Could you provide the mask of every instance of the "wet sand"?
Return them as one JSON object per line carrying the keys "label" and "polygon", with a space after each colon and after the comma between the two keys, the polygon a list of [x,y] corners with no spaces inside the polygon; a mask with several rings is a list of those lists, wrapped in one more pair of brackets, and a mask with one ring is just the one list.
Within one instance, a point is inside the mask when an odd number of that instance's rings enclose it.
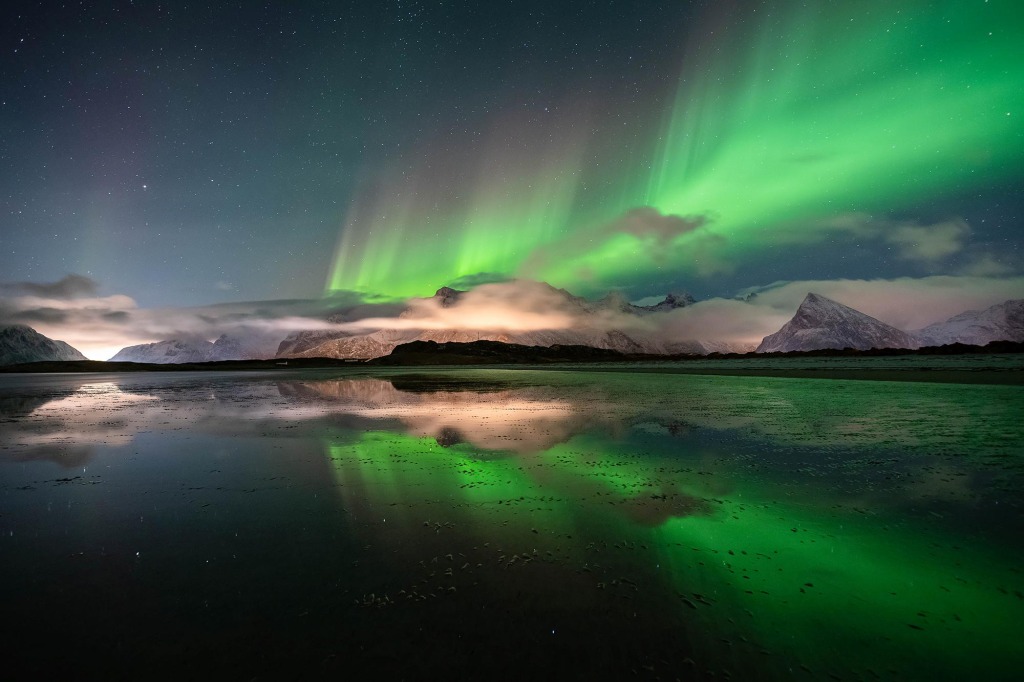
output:
{"label": "wet sand", "polygon": [[540,366],[533,369],[577,369],[592,372],[623,372],[643,374],[680,374],[715,376],[916,382],[995,385],[1024,385],[1024,354],[971,354],[946,356],[910,355],[883,357],[766,357],[698,359],[682,361],[614,363],[579,365]]}
{"label": "wet sand", "polygon": [[13,677],[195,678],[524,679],[957,679],[1012,679],[1024,663],[1016,632],[1024,614],[1020,538],[1024,532],[1024,391],[1016,386],[705,376],[659,371],[663,366],[590,369],[354,368],[251,373],[201,372],[6,375],[0,379],[0,571],[8,620],[19,625],[7,641],[6,672]]}

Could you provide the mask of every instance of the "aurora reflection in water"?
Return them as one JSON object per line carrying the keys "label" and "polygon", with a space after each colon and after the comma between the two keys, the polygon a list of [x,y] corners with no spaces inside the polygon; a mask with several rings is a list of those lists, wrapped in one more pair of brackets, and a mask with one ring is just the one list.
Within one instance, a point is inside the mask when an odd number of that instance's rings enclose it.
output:
{"label": "aurora reflection in water", "polygon": [[1015,634],[1024,614],[1022,565],[1021,387],[517,370],[394,372],[6,378],[0,430],[5,605],[18,627],[8,669],[27,673],[82,672],[135,677],[155,674],[418,676],[699,676],[709,671],[746,679],[876,675],[915,678],[1007,677],[1024,662]]}

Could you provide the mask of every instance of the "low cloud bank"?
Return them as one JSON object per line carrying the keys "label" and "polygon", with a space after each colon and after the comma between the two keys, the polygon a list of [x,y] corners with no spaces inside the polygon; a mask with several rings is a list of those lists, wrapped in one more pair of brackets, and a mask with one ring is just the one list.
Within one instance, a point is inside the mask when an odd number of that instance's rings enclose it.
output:
{"label": "low cloud bank", "polygon": [[344,330],[359,333],[388,328],[531,331],[586,328],[602,331],[618,330],[662,342],[693,340],[721,342],[736,345],[755,345],[790,319],[808,292],[821,294],[906,331],[915,330],[971,309],[981,309],[1012,298],[1024,298],[1024,277],[1008,278],[938,276],[915,279],[905,278],[882,280],[825,280],[784,282],[743,290],[743,299],[714,298],[663,313],[637,316],[613,306],[597,307],[544,284],[525,280],[482,285],[462,295],[456,303],[447,306],[435,299],[412,299],[408,311],[400,318],[368,318],[343,325]]}
{"label": "low cloud bank", "polygon": [[[67,342],[91,359],[106,360],[126,346],[148,343],[174,338],[214,340],[222,334],[277,334],[282,339],[293,331],[336,328],[327,318],[332,315],[337,319],[361,318],[371,315],[397,315],[402,308],[401,304],[366,304],[358,294],[344,292],[324,299],[239,302],[187,308],[139,308],[135,300],[127,295],[96,296],[97,285],[87,278],[72,275],[52,284],[0,283],[0,325],[19,324],[28,325],[46,336]],[[80,285],[85,279],[90,285]]]}
{"label": "low cloud bank", "polygon": [[626,311],[624,298],[598,305],[536,281],[522,280],[483,284],[446,303],[429,297],[401,303],[366,303],[358,294],[343,292],[325,299],[242,302],[190,308],[141,309],[129,295],[97,296],[95,283],[66,278],[50,285],[0,284],[0,324],[25,324],[52,338],[66,341],[92,359],[108,359],[125,346],[183,337],[213,340],[222,334],[277,334],[281,339],[295,331],[326,329],[362,334],[380,329],[445,329],[527,331],[581,329],[624,332],[664,343],[693,340],[752,346],[787,322],[808,292],[819,293],[904,330],[915,330],[970,309],[980,309],[1014,298],[1024,298],[1024,277],[935,276],[881,280],[828,280],[779,282],[738,292],[744,299],[714,298],[663,313],[637,315]]}
{"label": "low cloud bank", "polygon": [[931,277],[864,280],[824,280],[775,283],[767,286],[748,289],[742,293],[756,293],[756,308],[767,307],[791,315],[809,290],[823,295],[903,330],[910,331],[941,321],[967,310],[983,309],[1010,299],[1024,298],[1024,277],[932,276]]}
{"label": "low cloud bank", "polygon": [[900,221],[864,214],[854,213],[835,217],[821,226],[825,232],[832,231],[845,232],[865,239],[878,239],[894,248],[896,256],[904,260],[927,264],[934,264],[960,252],[967,246],[971,233],[971,228],[963,218],[953,217],[930,224],[922,224],[912,221]]}

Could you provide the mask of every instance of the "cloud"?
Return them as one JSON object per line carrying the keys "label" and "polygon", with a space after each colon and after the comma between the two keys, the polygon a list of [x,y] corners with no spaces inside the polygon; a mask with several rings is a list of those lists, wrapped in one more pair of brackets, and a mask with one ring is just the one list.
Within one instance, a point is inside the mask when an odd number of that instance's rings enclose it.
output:
{"label": "cloud", "polygon": [[776,331],[790,318],[795,311],[778,310],[767,306],[754,305],[737,299],[716,298],[698,302],[688,307],[669,312],[661,320],[655,336],[668,342],[690,340],[721,343],[726,348],[753,348],[767,335]]}
{"label": "cloud", "polygon": [[191,308],[141,309],[131,297],[123,295],[101,297],[83,295],[98,288],[91,279],[73,277],[54,284],[0,283],[0,324],[27,324],[48,337],[65,341],[92,359],[107,359],[126,346],[184,337],[212,340],[224,333],[256,334],[283,337],[294,331],[333,327],[326,319],[333,314],[340,318],[397,315],[401,308],[394,303],[365,303],[359,294],[344,291],[323,299],[305,299],[227,303]]}
{"label": "cloud", "polygon": [[837,216],[826,221],[824,228],[844,232],[866,239],[876,239],[895,247],[897,258],[926,265],[935,265],[965,250],[971,231],[969,224],[962,218],[954,217],[931,224],[922,224],[912,221],[900,221],[863,214],[854,213]]}
{"label": "cloud", "polygon": [[813,292],[823,295],[903,330],[914,330],[949,318],[964,311],[982,309],[1009,299],[1024,298],[1024,277],[947,276],[947,275],[918,278],[903,278],[864,280],[842,279],[774,283],[765,287],[745,290],[759,294],[751,302],[753,308],[775,310],[791,315],[808,292]]}
{"label": "cloud", "polygon": [[39,323],[61,324],[68,321],[69,315],[67,311],[48,307],[12,311],[8,318],[11,322],[28,324]]}
{"label": "cloud", "polygon": [[655,245],[662,247],[668,246],[676,237],[692,232],[709,223],[707,216],[682,216],[670,214],[663,214],[653,207],[639,207],[626,212],[623,216],[605,226],[598,234],[606,236],[617,234],[628,234],[645,239],[652,238]]}
{"label": "cloud", "polygon": [[775,332],[791,318],[808,292],[815,292],[854,308],[903,330],[912,331],[968,310],[982,309],[1009,299],[1024,298],[1024,277],[1006,278],[967,276],[930,276],[932,277],[864,280],[817,280],[782,282],[742,290],[740,298],[712,298],[662,314],[645,316],[631,327],[620,319],[609,318],[606,324],[652,339],[670,343],[691,340],[719,342],[726,348],[750,347],[757,344],[767,335]]}
{"label": "cloud", "polygon": [[[616,219],[590,229],[575,231],[558,241],[540,246],[528,255],[519,269],[519,274],[525,277],[550,280],[587,282],[601,279],[602,273],[620,271],[635,272],[639,269],[674,267],[685,259],[701,275],[727,271],[731,267],[712,256],[722,245],[724,238],[703,231],[711,222],[710,216],[664,214],[649,205],[630,209]],[[562,274],[552,277],[553,272]]]}
{"label": "cloud", "polygon": [[355,321],[339,328],[356,334],[381,329],[519,331],[586,329],[594,331],[622,331],[639,339],[662,344],[686,341],[719,342],[725,347],[752,347],[790,319],[808,292],[819,293],[904,330],[918,329],[970,309],[981,309],[1011,298],[1024,298],[1024,277],[1010,278],[935,276],[930,277],[865,280],[820,280],[780,282],[744,290],[747,299],[715,298],[664,313],[639,316],[612,308],[594,310],[594,305],[545,284],[527,280],[483,285],[464,294],[456,305],[445,308],[432,299],[414,299],[409,302],[409,311],[400,318],[374,318]]}
{"label": "cloud", "polygon": [[[455,306],[443,307],[433,299],[412,299],[407,302],[368,303],[358,294],[345,291],[324,299],[236,302],[191,308],[142,309],[128,296],[53,298],[35,295],[0,296],[0,323],[25,322],[50,338],[66,341],[93,359],[107,359],[126,346],[179,337],[199,337],[210,341],[227,332],[282,339],[293,331],[328,329],[359,333],[382,329],[517,331],[567,330],[620,331],[652,342],[713,341],[731,345],[755,345],[790,319],[807,292],[816,292],[905,330],[918,329],[969,309],[981,309],[1012,298],[1024,298],[1024,277],[963,275],[865,280],[825,280],[778,282],[742,290],[750,299],[714,298],[665,313],[637,316],[612,307],[602,308],[541,282],[522,280],[483,284],[463,294]],[[13,288],[1,286],[0,294]]]}
{"label": "cloud", "polygon": [[1019,270],[1001,259],[996,258],[993,254],[983,252],[972,255],[964,265],[959,269],[959,273],[966,276],[989,277],[995,277],[1007,275]]}
{"label": "cloud", "polygon": [[[558,241],[538,247],[524,259],[517,273],[523,277],[559,282],[575,282],[582,289],[591,291],[629,280],[639,272],[654,273],[668,270],[704,278],[735,272],[744,257],[750,257],[749,248],[716,228],[716,216],[712,214],[679,215],[664,214],[649,205],[629,210],[615,219],[591,229],[577,229]],[[956,272],[957,261],[969,254],[972,230],[965,218],[954,216],[931,223],[860,213],[846,213],[825,218],[772,226],[771,248],[811,244],[838,237],[851,237],[874,251],[884,250],[885,255],[930,271]],[[996,273],[989,263],[989,272]]]}
{"label": "cloud", "polygon": [[546,284],[530,280],[513,280],[507,282],[484,284],[462,294],[456,305],[445,308],[432,298],[410,298],[401,317],[372,317],[352,321],[338,328],[358,332],[380,329],[445,329],[531,331],[569,328],[579,323],[579,309],[573,309],[572,300],[565,293]]}
{"label": "cloud", "polygon": [[88,277],[76,274],[70,274],[55,282],[49,283],[17,282],[1,285],[4,290],[38,296],[46,298],[69,299],[87,296],[95,296],[98,290],[97,282]]}
{"label": "cloud", "polygon": [[894,226],[882,237],[885,241],[898,247],[900,257],[906,260],[918,261],[929,263],[940,261],[961,251],[970,232],[968,224],[963,219],[953,219],[931,225],[899,224]]}
{"label": "cloud", "polygon": [[[529,332],[563,330],[622,331],[649,338],[661,338],[664,326],[672,319],[671,315],[639,315],[624,311],[614,304],[606,306],[576,296],[564,290],[533,280],[521,279],[498,283],[485,284],[462,294],[455,304],[445,306],[433,298],[410,298],[401,317],[379,317],[356,320],[340,325],[336,329],[357,333],[365,333],[383,329],[420,330],[458,330],[488,332]],[[623,304],[626,297],[618,296]]]}
{"label": "cloud", "polygon": [[470,289],[483,284],[497,283],[510,281],[512,278],[506,274],[490,272],[482,272],[474,274],[462,276],[446,284],[446,286],[457,289]]}

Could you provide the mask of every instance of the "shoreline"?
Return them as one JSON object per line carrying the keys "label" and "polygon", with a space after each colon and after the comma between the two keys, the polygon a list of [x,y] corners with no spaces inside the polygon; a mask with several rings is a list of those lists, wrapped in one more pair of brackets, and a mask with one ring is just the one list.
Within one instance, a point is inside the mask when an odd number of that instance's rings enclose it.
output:
{"label": "shoreline", "polygon": [[965,369],[959,368],[861,368],[767,368],[763,367],[743,369],[731,368],[690,368],[677,366],[660,368],[595,366],[587,368],[590,372],[621,372],[708,376],[751,377],[790,379],[818,379],[909,382],[1024,386],[1024,370],[1017,368],[998,369],[994,368]]}
{"label": "shoreline", "polygon": [[243,361],[196,364],[147,365],[136,363],[108,363],[100,361],[65,363],[35,363],[30,367],[0,367],[0,376],[111,375],[137,376],[147,374],[166,376],[191,373],[258,374],[303,374],[321,371],[387,376],[396,372],[452,373],[475,370],[551,371],[775,378],[782,379],[818,379],[1024,386],[1024,356],[968,356],[916,357],[917,362],[892,367],[892,358],[769,358],[693,360],[579,362],[466,364],[378,364],[342,361],[291,363],[285,366],[272,363]]}

